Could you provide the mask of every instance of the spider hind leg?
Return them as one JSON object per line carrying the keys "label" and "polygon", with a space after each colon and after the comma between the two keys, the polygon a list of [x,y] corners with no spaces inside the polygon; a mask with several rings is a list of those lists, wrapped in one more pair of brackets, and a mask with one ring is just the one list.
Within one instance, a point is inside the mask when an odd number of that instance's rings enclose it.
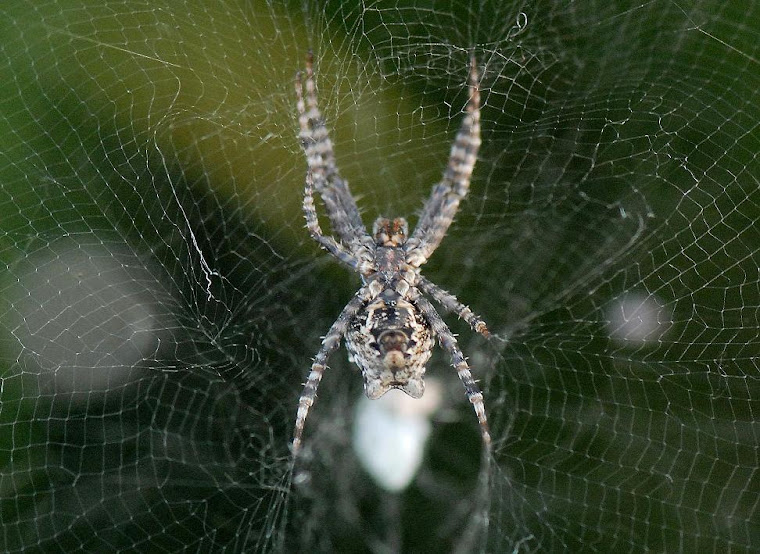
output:
{"label": "spider hind leg", "polygon": [[351,321],[368,297],[368,291],[363,286],[345,307],[324,338],[320,349],[315,357],[306,383],[299,399],[299,405],[297,413],[292,446],[292,452],[295,459],[301,448],[304,428],[308,413],[316,398],[316,393],[326,367],[327,359],[340,345],[341,339],[345,335]]}
{"label": "spider hind leg", "polygon": [[482,393],[473,377],[468,364],[454,336],[433,306],[425,297],[419,295],[414,301],[422,314],[426,319],[437,336],[441,347],[448,352],[451,358],[451,362],[464,386],[468,399],[473,406],[480,425],[482,441],[485,448],[490,449],[491,445],[491,436]]}

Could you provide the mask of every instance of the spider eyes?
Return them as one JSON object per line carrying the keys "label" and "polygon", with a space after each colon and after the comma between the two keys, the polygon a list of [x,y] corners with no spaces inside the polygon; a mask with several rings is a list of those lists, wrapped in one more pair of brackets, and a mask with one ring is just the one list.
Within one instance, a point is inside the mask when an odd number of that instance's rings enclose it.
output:
{"label": "spider eyes", "polygon": [[392,220],[385,218],[378,218],[373,225],[373,232],[376,243],[381,246],[398,246],[402,245],[406,242],[408,233],[408,222],[403,218],[396,218]]}
{"label": "spider eyes", "polygon": [[408,235],[408,224],[404,218],[395,218],[391,224],[392,233],[404,236]]}

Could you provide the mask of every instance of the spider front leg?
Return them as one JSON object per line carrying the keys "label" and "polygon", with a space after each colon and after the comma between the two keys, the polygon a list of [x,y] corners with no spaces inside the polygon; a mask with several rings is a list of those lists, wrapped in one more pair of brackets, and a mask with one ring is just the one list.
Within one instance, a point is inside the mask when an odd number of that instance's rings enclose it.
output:
{"label": "spider front leg", "polygon": [[472,375],[469,367],[455,337],[430,302],[419,293],[413,301],[436,334],[442,348],[448,352],[451,358],[451,362],[464,386],[468,399],[473,406],[480,425],[483,446],[490,451],[491,443],[491,437],[482,393]]}
{"label": "spider front leg", "polygon": [[441,243],[457,212],[461,201],[469,191],[470,180],[477,158],[477,153],[481,143],[480,134],[480,96],[476,61],[473,55],[470,62],[469,89],[470,96],[466,109],[466,113],[451,149],[448,163],[441,182],[434,186],[431,195],[425,204],[417,225],[407,244],[408,262],[416,267],[424,264]]}
{"label": "spider front leg", "polygon": [[[295,85],[302,147],[307,157],[308,172],[313,178],[313,185],[322,198],[334,231],[345,244],[370,239],[362,222],[358,208],[345,180],[340,177],[336,164],[333,146],[323,119],[318,107],[313,67],[313,55],[309,51],[306,61],[306,79],[304,84],[301,72],[297,72]],[[304,99],[304,87],[307,94]]]}
{"label": "spider front leg", "polygon": [[365,302],[369,299],[369,290],[363,286],[346,305],[338,318],[333,324],[324,338],[320,349],[315,357],[306,383],[300,397],[295,426],[292,447],[293,457],[297,457],[301,447],[304,427],[308,412],[315,400],[318,387],[325,369],[327,360],[332,353],[340,346],[340,341],[345,334],[351,321]]}
{"label": "spider front leg", "polygon": [[352,269],[363,274],[371,264],[371,253],[367,252],[366,248],[362,246],[358,246],[358,257],[350,251],[342,244],[336,241],[333,237],[324,235],[319,224],[313,197],[313,190],[312,175],[308,173],[306,179],[303,203],[303,210],[310,236],[332,255]]}
{"label": "spider front leg", "polygon": [[447,310],[455,313],[468,324],[475,331],[481,334],[486,338],[490,338],[490,333],[484,320],[473,312],[469,307],[462,303],[452,294],[436,285],[424,277],[419,275],[417,284],[422,291],[429,295]]}

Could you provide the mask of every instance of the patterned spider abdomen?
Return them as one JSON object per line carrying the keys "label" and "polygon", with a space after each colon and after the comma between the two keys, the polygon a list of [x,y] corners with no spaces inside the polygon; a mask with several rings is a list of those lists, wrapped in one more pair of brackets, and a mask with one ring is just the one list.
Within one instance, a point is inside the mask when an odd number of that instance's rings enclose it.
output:
{"label": "patterned spider abdomen", "polygon": [[365,395],[371,399],[379,398],[392,388],[397,388],[414,398],[419,398],[423,395],[425,366],[431,356],[434,343],[433,332],[414,306],[393,289],[386,289],[359,311],[351,322],[346,337],[349,359],[361,369],[365,383]]}

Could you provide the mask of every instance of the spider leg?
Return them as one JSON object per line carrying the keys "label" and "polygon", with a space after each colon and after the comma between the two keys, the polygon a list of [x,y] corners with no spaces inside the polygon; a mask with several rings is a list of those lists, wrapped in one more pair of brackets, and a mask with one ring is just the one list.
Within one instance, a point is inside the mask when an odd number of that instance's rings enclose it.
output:
{"label": "spider leg", "polygon": [[317,390],[326,366],[327,359],[340,345],[341,339],[345,334],[351,321],[363,304],[369,297],[368,288],[362,287],[347,304],[322,341],[321,347],[314,359],[306,384],[300,397],[294,431],[294,436],[292,450],[294,458],[298,455],[302,442],[302,438],[305,422],[310,408],[315,401]]}
{"label": "spider leg", "polygon": [[489,450],[491,445],[491,437],[482,393],[472,375],[468,364],[453,334],[429,301],[417,291],[417,294],[413,301],[436,334],[442,348],[448,352],[451,358],[451,362],[464,386],[468,399],[474,408],[480,425],[483,445]]}
{"label": "spider leg", "polygon": [[463,304],[452,294],[436,285],[424,277],[419,275],[417,283],[420,289],[431,297],[448,311],[454,312],[462,319],[469,324],[472,329],[487,338],[491,336],[484,320],[476,314],[467,306]]}
{"label": "spider leg", "polygon": [[336,241],[333,237],[324,235],[319,224],[313,197],[313,190],[312,175],[307,173],[303,205],[303,211],[307,224],[307,228],[312,238],[322,246],[329,253],[355,271],[362,273],[366,272],[367,266],[371,259],[371,254],[366,252],[365,248],[360,246],[359,251],[360,257],[357,257],[342,244]]}
{"label": "spider leg", "polygon": [[480,134],[480,99],[476,61],[473,55],[470,62],[469,87],[469,99],[466,109],[466,113],[451,149],[449,160],[441,182],[434,186],[431,195],[425,203],[418,223],[407,244],[407,261],[417,267],[425,263],[442,241],[458,210],[460,202],[468,193],[471,177],[477,158],[477,153],[481,143]]}
{"label": "spider leg", "polygon": [[[358,208],[345,180],[340,177],[337,168],[332,144],[323,119],[318,107],[313,67],[313,55],[309,51],[306,62],[306,79],[304,84],[300,71],[296,76],[297,109],[299,114],[300,136],[303,149],[307,157],[308,173],[312,175],[314,186],[322,198],[334,231],[342,241],[348,244],[358,239],[369,238],[360,216]],[[306,97],[304,100],[304,87],[306,92]]]}

